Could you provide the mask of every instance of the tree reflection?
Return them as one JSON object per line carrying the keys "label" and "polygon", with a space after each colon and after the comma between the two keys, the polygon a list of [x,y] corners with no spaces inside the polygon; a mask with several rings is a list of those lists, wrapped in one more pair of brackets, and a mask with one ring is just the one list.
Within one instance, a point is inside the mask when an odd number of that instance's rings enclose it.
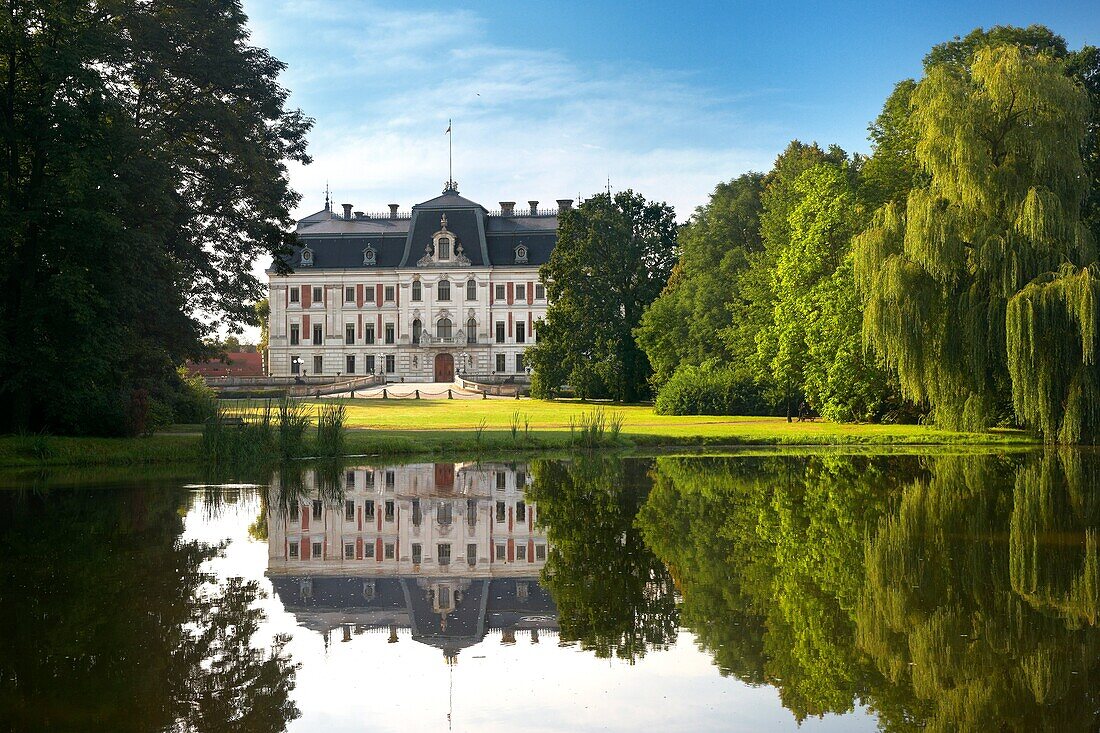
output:
{"label": "tree reflection", "polygon": [[672,569],[683,593],[682,618],[726,675],[776,685],[786,706],[798,717],[850,710],[857,703],[872,707],[885,730],[1096,730],[1098,711],[1096,676],[1100,637],[1096,628],[1098,594],[1097,545],[1100,463],[1094,454],[1052,454],[1022,458],[971,456],[863,458],[658,459],[654,488],[638,518],[647,542]]}
{"label": "tree reflection", "polygon": [[559,612],[560,638],[564,641],[577,641],[600,657],[614,656],[632,661],[644,655],[649,648],[666,646],[674,639],[678,623],[672,576],[643,541],[633,521],[648,492],[647,465],[637,461],[625,461],[612,457],[585,457],[572,462],[537,461],[532,465],[533,483],[527,494],[538,505],[538,523],[545,528],[551,549],[543,573],[542,584],[550,591]]}
{"label": "tree reflection", "polygon": [[145,489],[115,490],[0,493],[0,614],[11,624],[0,637],[0,728],[17,730],[218,731],[278,731],[299,714],[289,697],[297,670],[282,650],[287,639],[277,637],[267,652],[251,646],[263,613],[255,604],[261,594],[257,584],[234,579],[221,586],[199,569],[218,549],[181,539],[183,492]]}

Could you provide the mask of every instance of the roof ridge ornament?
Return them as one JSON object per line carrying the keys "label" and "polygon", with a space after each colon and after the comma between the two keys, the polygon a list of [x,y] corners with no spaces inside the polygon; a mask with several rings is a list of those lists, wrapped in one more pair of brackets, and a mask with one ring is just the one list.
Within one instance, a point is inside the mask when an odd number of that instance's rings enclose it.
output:
{"label": "roof ridge ornament", "polygon": [[459,192],[457,184],[453,179],[449,179],[449,180],[445,182],[442,193],[445,194],[451,193],[458,194]]}

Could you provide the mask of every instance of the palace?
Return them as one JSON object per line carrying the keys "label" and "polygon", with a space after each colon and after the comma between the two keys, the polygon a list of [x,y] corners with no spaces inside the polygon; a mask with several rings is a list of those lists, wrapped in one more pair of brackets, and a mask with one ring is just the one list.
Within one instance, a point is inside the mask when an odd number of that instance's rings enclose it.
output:
{"label": "palace", "polygon": [[286,261],[294,273],[285,277],[268,270],[270,306],[268,372],[274,376],[325,376],[384,374],[390,379],[450,382],[458,374],[527,377],[523,350],[536,340],[536,323],[546,314],[546,290],[538,278],[538,267],[546,262],[557,240],[558,211],[572,208],[572,199],[557,200],[558,209],[538,209],[539,201],[529,201],[527,209],[516,210],[514,202],[500,202],[500,210],[494,213],[460,195],[455,183],[449,180],[440,196],[413,206],[408,214],[392,203],[388,214],[365,214],[344,203],[342,215],[333,211],[327,195],[324,209],[297,222],[300,245]]}

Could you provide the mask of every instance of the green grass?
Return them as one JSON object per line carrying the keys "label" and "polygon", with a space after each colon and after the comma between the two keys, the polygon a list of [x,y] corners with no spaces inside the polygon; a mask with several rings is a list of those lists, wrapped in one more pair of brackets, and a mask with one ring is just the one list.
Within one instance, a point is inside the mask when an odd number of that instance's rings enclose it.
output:
{"label": "green grass", "polygon": [[[571,438],[570,423],[591,415],[598,405],[573,401],[509,400],[359,400],[309,400],[303,405],[314,421],[324,405],[345,404],[348,430],[345,447],[347,454],[418,455],[497,454],[569,450],[578,447],[578,434]],[[987,433],[956,433],[915,425],[839,424],[822,421],[787,423],[783,417],[658,416],[645,405],[602,405],[607,417],[622,415],[621,435],[606,438],[605,444],[624,449],[735,447],[739,446],[1019,446],[1035,444],[1035,439],[1022,431],[1000,430]],[[56,466],[138,465],[202,463],[201,426],[182,426],[155,436],[125,439],[0,436],[0,467]]]}

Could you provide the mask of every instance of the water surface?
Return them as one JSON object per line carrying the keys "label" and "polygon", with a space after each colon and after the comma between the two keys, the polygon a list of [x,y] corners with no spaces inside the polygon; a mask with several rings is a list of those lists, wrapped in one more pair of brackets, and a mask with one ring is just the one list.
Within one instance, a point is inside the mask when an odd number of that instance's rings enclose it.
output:
{"label": "water surface", "polygon": [[565,461],[295,465],[261,477],[148,475],[101,480],[28,477],[0,496],[0,727],[13,730],[384,731],[1028,730],[1095,731],[1100,717],[1100,561],[1100,457],[1091,452],[943,455],[808,455],[624,458],[597,456]]}

